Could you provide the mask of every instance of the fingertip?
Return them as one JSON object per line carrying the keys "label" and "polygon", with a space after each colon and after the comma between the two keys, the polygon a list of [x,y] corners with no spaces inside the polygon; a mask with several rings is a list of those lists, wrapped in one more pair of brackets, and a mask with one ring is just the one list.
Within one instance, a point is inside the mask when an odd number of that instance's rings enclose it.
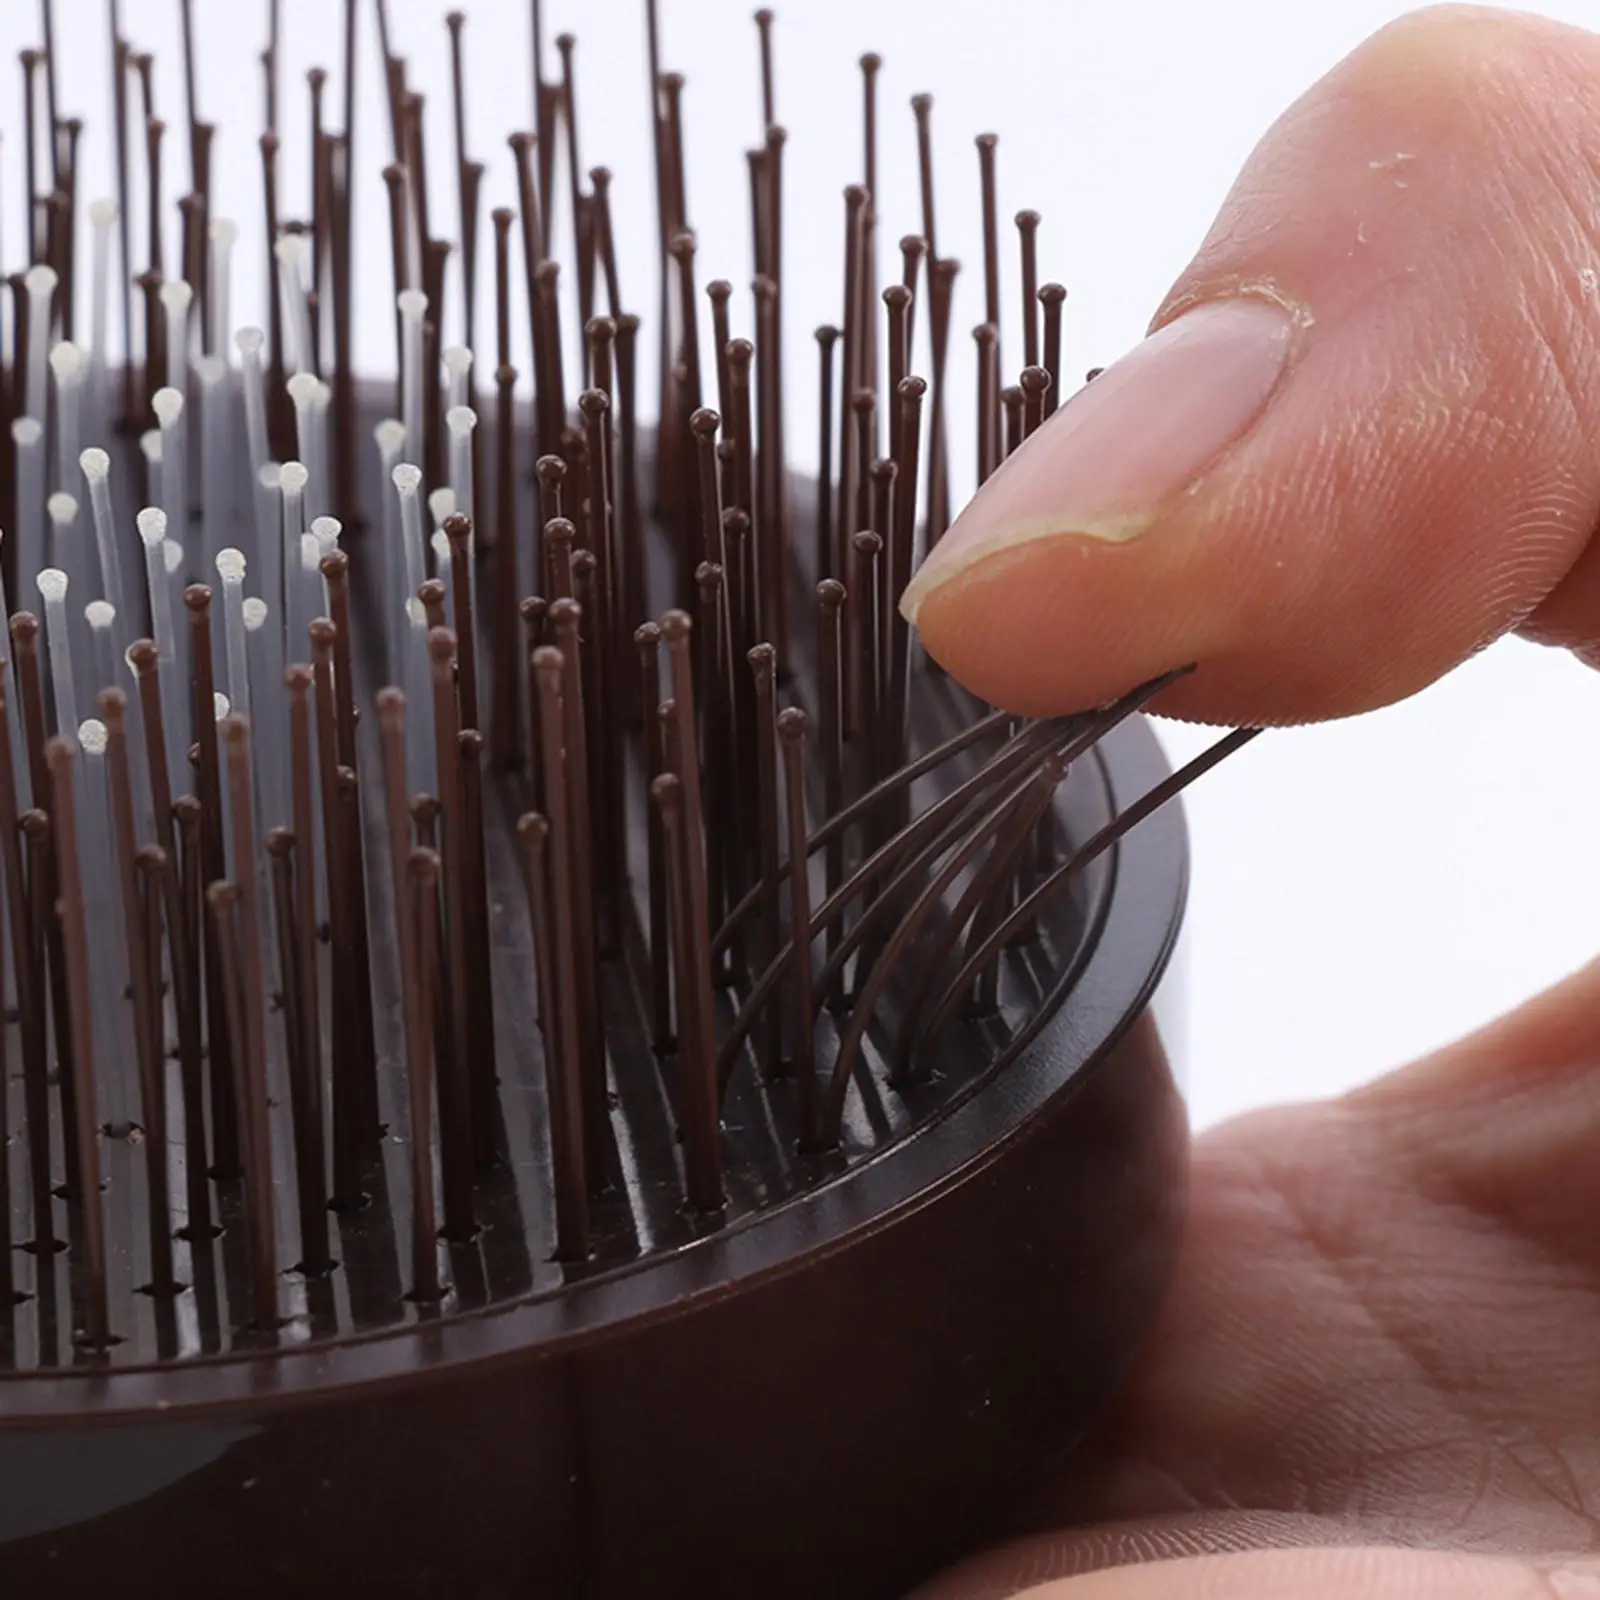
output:
{"label": "fingertip", "polygon": [[914,619],[928,656],[979,699],[1023,717],[1059,716],[1102,705],[1165,673],[1190,666],[1196,669],[1160,694],[1148,708],[1156,714],[1209,724],[1267,726],[1328,720],[1375,709],[1421,688],[1456,658],[1417,649],[1407,658],[1356,637],[1342,609],[1290,594],[1286,567],[1262,574],[1245,551],[1204,552],[1205,535],[1174,527],[1156,537],[1119,544],[1070,533],[994,550],[940,581],[921,596]]}
{"label": "fingertip", "polygon": [[1140,681],[1136,666],[1099,647],[1087,647],[1071,577],[1084,574],[1083,541],[1062,536],[993,552],[965,566],[920,596],[915,621],[928,654],[959,682],[987,702],[1025,716],[1057,715],[1092,703]]}
{"label": "fingertip", "polygon": [[[1183,565],[1148,547],[1112,544],[1081,535],[1063,534],[994,550],[965,566],[922,594],[915,621],[928,655],[959,682],[988,703],[1023,716],[1060,716],[1110,701],[1139,684],[1216,652],[1216,618],[1183,579]],[[1166,705],[1196,705],[1191,685]]]}

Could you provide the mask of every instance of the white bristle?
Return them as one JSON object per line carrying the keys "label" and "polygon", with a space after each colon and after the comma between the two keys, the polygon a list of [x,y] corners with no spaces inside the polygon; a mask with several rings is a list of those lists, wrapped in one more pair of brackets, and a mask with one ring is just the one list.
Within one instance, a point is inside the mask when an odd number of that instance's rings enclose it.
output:
{"label": "white bristle", "polygon": [[317,539],[324,554],[338,548],[344,527],[339,519],[331,516],[320,516],[313,519],[310,525],[310,531]]}
{"label": "white bristle", "polygon": [[33,419],[18,419],[12,423],[12,436],[15,443],[17,571],[20,582],[25,585],[29,574],[36,572],[44,558],[45,531],[41,508],[45,477],[45,468],[42,431]]}
{"label": "white bristle", "polygon": [[60,340],[51,348],[48,359],[53,374],[58,384],[68,384],[81,375],[87,366],[88,356],[78,345],[68,340]]}
{"label": "white bristle", "polygon": [[293,372],[307,372],[312,364],[311,322],[304,268],[309,251],[308,242],[300,234],[284,234],[274,244],[274,253],[278,266],[278,276],[284,307],[286,359]]}
{"label": "white bristle", "polygon": [[[28,363],[25,396],[25,415],[43,421],[46,414],[48,370],[46,338],[29,339]],[[55,269],[43,264],[37,264],[29,269],[23,279],[29,299],[28,314],[30,328],[48,329],[50,325],[50,302],[59,281]]]}
{"label": "white bristle", "polygon": [[287,379],[286,388],[294,407],[297,450],[308,471],[308,511],[319,510],[326,491],[325,432],[319,401],[324,386],[312,371],[300,371]]}
{"label": "white bristle", "polygon": [[467,378],[472,370],[472,352],[463,344],[451,344],[438,358],[445,369],[445,390],[450,407],[467,404]]}
{"label": "white bristle", "polygon": [[231,714],[231,703],[227,695],[216,690],[213,694],[213,706],[215,720],[219,722]]}
{"label": "white bristle", "polygon": [[280,492],[282,469],[278,463],[268,460],[262,464],[257,473],[258,484],[262,489],[275,494]]}
{"label": "white bristle", "polygon": [[414,599],[425,576],[425,554],[418,489],[421,481],[421,472],[414,464],[402,463],[394,468],[392,475],[399,501],[403,563],[403,596]]}
{"label": "white bristle", "polygon": [[190,357],[190,310],[194,296],[191,286],[183,278],[164,281],[157,293],[163,307],[166,332],[167,374],[169,383],[181,392],[184,386]]}
{"label": "white bristle", "polygon": [[90,350],[91,392],[87,419],[88,431],[98,433],[106,427],[114,403],[109,392],[108,367],[112,231],[119,215],[117,201],[102,197],[89,205],[88,214],[92,230],[91,253]]}
{"label": "white bristle", "polygon": [[247,564],[241,551],[226,547],[216,556],[216,567],[223,581],[223,628],[226,664],[226,683],[228,691],[241,715],[250,717],[251,710],[244,610],[243,581]]}
{"label": "white bristle", "polygon": [[454,489],[445,486],[431,491],[427,501],[430,515],[436,525],[440,525],[457,511],[457,499]]}
{"label": "white bristle", "polygon": [[75,497],[66,492],[55,492],[47,499],[45,509],[51,532],[53,557],[58,562],[75,569],[82,558],[77,552],[78,541],[72,535],[78,517],[79,503]]}
{"label": "white bristle", "polygon": [[252,596],[245,599],[242,609],[244,624],[248,632],[254,632],[264,626],[268,618],[269,610],[267,602],[259,597]]}
{"label": "white bristle", "polygon": [[148,466],[153,467],[159,466],[162,461],[162,441],[159,429],[150,429],[140,434],[139,445]]}
{"label": "white bristle", "polygon": [[479,421],[474,409],[465,405],[455,405],[446,413],[446,422],[449,433],[449,479],[456,498],[456,510],[469,518],[473,516],[472,435]]}
{"label": "white bristle", "polygon": [[151,399],[151,407],[163,429],[172,426],[182,414],[184,407],[184,397],[176,388],[164,387],[155,392]]}
{"label": "white bristle", "polygon": [[124,603],[115,523],[109,478],[110,464],[108,453],[97,447],[90,447],[80,453],[79,464],[89,489],[94,520],[96,544],[100,562],[104,598],[119,610]]}
{"label": "white bristle", "polygon": [[313,471],[312,488],[313,510],[323,514],[327,512],[332,476],[329,466],[329,417],[333,396],[332,386],[319,378],[306,412],[311,450],[309,461]]}
{"label": "white bristle", "polygon": [[[160,507],[148,506],[139,511],[136,517],[136,526],[144,545],[147,593],[159,658],[163,663],[176,660],[176,641],[174,633],[170,590],[164,548],[168,527],[168,516]],[[164,702],[171,698],[173,703],[168,709],[174,712],[180,700],[175,683],[169,691],[166,679],[161,683]],[[176,725],[169,719],[168,726],[176,740]]]}
{"label": "white bristle", "polygon": [[423,433],[425,379],[423,368],[423,340],[424,318],[428,304],[427,296],[418,290],[407,288],[397,295],[397,304],[402,321],[400,359],[402,415],[410,442],[421,444]]}
{"label": "white bristle", "polygon": [[247,442],[252,470],[259,472],[270,458],[266,416],[265,381],[261,358],[264,336],[259,328],[247,327],[238,331],[235,341],[241,357],[242,385],[245,405]]}
{"label": "white bristle", "polygon": [[441,565],[447,565],[451,558],[450,543],[448,538],[441,529],[435,529],[429,541],[437,562]]}
{"label": "white bristle", "polygon": [[[232,252],[238,238],[238,226],[228,218],[218,218],[209,224],[211,290],[211,345],[219,353],[226,349],[229,332]],[[219,354],[219,359],[227,360]]]}
{"label": "white bristle", "polygon": [[46,567],[37,574],[36,584],[43,601],[46,642],[58,727],[64,734],[78,727],[78,718],[72,654],[65,603],[69,587],[68,575],[58,568]]}
{"label": "white bristle", "polygon": [[91,683],[108,689],[117,682],[116,660],[117,640],[113,631],[116,621],[115,607],[102,599],[90,601],[83,609],[83,616],[89,632],[89,662]]}
{"label": "white bristle", "polygon": [[204,389],[210,389],[224,380],[227,373],[227,364],[223,357],[214,353],[202,356],[195,362],[195,371]]}
{"label": "white bristle", "polygon": [[108,743],[108,730],[104,722],[96,718],[82,720],[78,727],[78,741],[85,753],[92,755],[101,755],[105,753]]}
{"label": "white bristle", "polygon": [[56,475],[58,482],[65,483],[71,479],[74,459],[79,449],[83,412],[82,385],[90,363],[89,354],[71,341],[61,340],[49,352],[49,364],[55,382],[56,404]]}
{"label": "white bristle", "polygon": [[[399,495],[384,493],[382,497],[382,564],[384,603],[382,609],[386,657],[385,670],[390,678],[399,676],[397,669],[398,652],[404,647],[394,641],[389,623],[390,607],[405,596],[406,569]],[[397,418],[384,418],[374,427],[374,439],[379,451],[382,471],[391,483],[405,445],[405,426]]]}
{"label": "white bristle", "polygon": [[441,353],[441,361],[446,371],[448,404],[451,409],[465,404],[468,396],[468,381],[473,362],[473,353],[466,346],[449,346]]}
{"label": "white bristle", "polygon": [[414,627],[420,627],[426,623],[426,610],[420,599],[413,596],[406,600],[405,607],[408,620]]}
{"label": "white bristle", "polygon": [[45,534],[41,512],[46,473],[42,423],[29,415],[12,421],[11,432],[15,447],[18,560],[17,570],[22,581],[26,582],[27,575],[37,571],[44,559],[43,547]]}
{"label": "white bristle", "polygon": [[296,461],[283,463],[280,473],[280,484],[282,491],[280,528],[286,560],[292,562],[295,543],[306,531],[305,488],[310,476],[303,463]]}
{"label": "white bristle", "polygon": [[[158,421],[161,435],[161,465],[159,499],[173,525],[180,529],[186,524],[188,504],[185,436],[187,431],[184,394],[176,387],[168,386],[157,390],[151,398],[151,407]],[[181,372],[186,358],[186,350],[182,339],[175,339],[169,347],[168,357],[172,372]],[[169,334],[181,331],[177,323],[168,319]]]}
{"label": "white bristle", "polygon": [[317,574],[322,554],[321,547],[315,535],[308,532],[301,535],[300,549],[302,571],[309,574]]}
{"label": "white bristle", "polygon": [[175,574],[183,567],[185,557],[183,548],[180,542],[174,539],[166,539],[163,544],[163,560],[169,577]]}

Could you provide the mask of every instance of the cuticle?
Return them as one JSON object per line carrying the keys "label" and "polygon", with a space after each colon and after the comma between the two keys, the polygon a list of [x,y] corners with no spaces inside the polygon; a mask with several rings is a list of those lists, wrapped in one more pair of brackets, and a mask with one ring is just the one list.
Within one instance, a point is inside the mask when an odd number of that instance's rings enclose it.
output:
{"label": "cuticle", "polygon": [[1203,306],[1243,300],[1252,300],[1274,306],[1287,313],[1297,333],[1314,325],[1315,316],[1304,302],[1288,294],[1269,279],[1241,277],[1216,281],[1168,299],[1160,308],[1146,330],[1147,338],[1189,312]]}

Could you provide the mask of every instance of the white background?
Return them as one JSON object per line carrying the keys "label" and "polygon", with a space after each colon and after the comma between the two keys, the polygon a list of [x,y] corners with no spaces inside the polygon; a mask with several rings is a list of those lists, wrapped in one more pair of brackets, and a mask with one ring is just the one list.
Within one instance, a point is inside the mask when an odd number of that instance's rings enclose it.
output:
{"label": "white background", "polygon": [[[1196,860],[1191,924],[1192,1106],[1200,1124],[1275,1099],[1332,1093],[1495,1015],[1589,957],[1600,921],[1600,684],[1562,657],[1505,643],[1411,703],[1342,727],[1269,734],[1203,782],[1190,801]],[[1002,217],[1026,205],[1043,211],[1042,274],[1067,283],[1068,370],[1106,363],[1132,342],[1195,244],[1249,147],[1295,95],[1401,7],[1374,0],[1308,6],[1292,0],[1122,0],[1113,6],[1020,0],[794,0],[778,17],[778,116],[788,129],[786,315],[795,418],[814,407],[810,329],[839,316],[841,188],[861,175],[855,57],[880,51],[884,239],[917,226],[910,94],[935,93],[939,249],[966,262],[954,318],[958,396],[951,420],[957,495],[970,480],[966,331],[982,307],[974,133],[999,133]],[[759,129],[755,34],[746,0],[662,0],[664,66],[686,72],[691,204],[703,275],[749,280],[744,149]],[[584,163],[612,166],[625,296],[644,314],[654,307],[642,13],[640,0],[548,0],[546,29],[577,32]],[[217,191],[245,228],[234,301],[239,321],[262,316],[257,154],[265,3],[196,0],[201,114],[218,122]],[[503,132],[531,121],[525,0],[466,0],[471,153],[490,163],[483,207],[515,201]],[[392,369],[392,325],[372,4],[362,0],[358,358],[372,371]],[[329,125],[342,122],[337,0],[284,0],[283,130],[287,208],[305,205],[305,67],[329,66]],[[57,0],[62,110],[87,117],[86,197],[110,192],[103,120],[108,78],[102,0]],[[390,0],[396,41],[429,99],[435,228],[454,233],[446,37],[434,0]],[[169,122],[167,196],[181,194],[186,160],[176,0],[123,0],[124,30],[157,55],[158,107]],[[0,131],[5,138],[0,241],[15,268],[20,189],[16,51],[36,39],[34,6],[8,0],[0,8]],[[1543,6],[1568,21],[1600,26],[1600,0]],[[1017,299],[1007,279],[1008,365],[1017,359]],[[1164,725],[1173,752],[1194,751],[1206,735]],[[814,429],[800,427],[796,462],[810,459]]]}

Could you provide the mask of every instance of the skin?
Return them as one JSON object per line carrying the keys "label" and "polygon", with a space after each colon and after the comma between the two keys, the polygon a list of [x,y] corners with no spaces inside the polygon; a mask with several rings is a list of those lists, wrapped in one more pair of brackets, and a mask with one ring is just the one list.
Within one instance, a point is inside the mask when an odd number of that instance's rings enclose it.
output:
{"label": "skin", "polygon": [[[1093,1444],[1024,1516],[1039,1533],[930,1587],[937,1600],[1011,1594],[1033,1582],[1116,1563],[1223,1553],[1054,1584],[1042,1591],[1069,1600],[1218,1600],[1247,1597],[1600,1596],[1600,1370],[1593,1353],[1600,1308],[1600,1069],[1600,963],[1477,1036],[1340,1101],[1252,1115],[1197,1142],[1189,1230],[1178,1281],[1135,1380]],[[1593,1569],[1582,1585],[1529,1575],[1560,1566]]]}
{"label": "skin", "polygon": [[[1200,663],[1162,708],[1190,718],[1238,723],[1312,720],[1353,714],[1412,693],[1500,635],[1511,631],[1600,660],[1600,39],[1533,18],[1452,6],[1401,20],[1340,65],[1270,130],[1153,327],[1197,302],[1264,285],[1313,314],[1286,380],[1249,434],[1140,536],[1114,545],[1065,532],[972,563],[919,596],[918,625],[931,654],[991,701],[1036,713],[1104,699],[1183,661]],[[1481,1033],[1341,1100],[1252,1115],[1196,1142],[1190,1226],[1176,1285],[1139,1370],[1094,1440],[1018,1517],[1016,1540],[931,1583],[922,1600],[1033,1594],[1065,1600],[1390,1600],[1600,1600],[1600,962]],[[1371,164],[1372,151],[1412,153],[1403,182]]]}

